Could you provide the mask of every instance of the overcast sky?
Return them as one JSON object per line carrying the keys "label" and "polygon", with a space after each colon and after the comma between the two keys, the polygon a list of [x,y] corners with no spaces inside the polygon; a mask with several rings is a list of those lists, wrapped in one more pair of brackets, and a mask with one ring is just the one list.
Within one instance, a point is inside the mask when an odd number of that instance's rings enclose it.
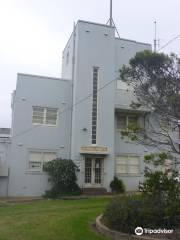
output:
{"label": "overcast sky", "polygon": [[[55,77],[61,77],[61,57],[62,51],[73,29],[73,22],[79,19],[101,23],[106,23],[109,17],[109,0],[15,0],[0,0],[0,79],[1,83],[0,92],[0,127],[9,127],[11,123],[11,109],[10,105],[12,92],[16,87],[17,72],[43,75]],[[153,22],[157,20],[158,36],[161,47],[172,38],[180,34],[180,0],[153,0],[149,1],[141,0],[113,0],[113,18],[121,37],[146,42],[153,43],[154,33],[154,26]],[[167,47],[162,50],[167,53],[174,52],[180,55],[180,37]]]}

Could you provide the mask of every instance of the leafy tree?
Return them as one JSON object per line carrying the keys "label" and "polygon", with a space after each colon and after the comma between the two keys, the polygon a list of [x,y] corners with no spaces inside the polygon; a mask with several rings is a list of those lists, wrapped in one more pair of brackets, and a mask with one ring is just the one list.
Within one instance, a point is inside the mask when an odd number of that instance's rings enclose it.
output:
{"label": "leafy tree", "polygon": [[[180,116],[180,60],[175,54],[167,55],[160,53],[156,53],[149,51],[144,51],[136,54],[134,58],[131,59],[128,66],[123,66],[120,72],[121,79],[131,85],[137,97],[137,101],[130,104],[132,108],[137,109],[142,106],[147,108],[147,112],[145,115],[145,128],[138,127],[134,132],[135,127],[128,126],[128,129],[122,134],[131,138],[131,140],[135,140],[148,146],[153,146],[157,153],[152,153],[145,156],[145,161],[146,165],[145,172],[145,180],[140,186],[146,203],[155,201],[154,204],[157,205],[161,213],[158,220],[162,218],[166,221],[161,224],[170,223],[175,226],[180,220],[180,183],[178,180],[178,173],[176,165],[180,163],[178,159],[180,152],[179,132]],[[163,152],[159,152],[160,148]]]}
{"label": "leafy tree", "polygon": [[146,165],[145,172],[145,180],[141,186],[141,189],[143,193],[154,196],[157,195],[161,198],[165,198],[167,201],[171,199],[175,200],[180,201],[180,182],[178,179],[178,171],[172,168],[166,162],[172,157],[167,154],[163,152],[164,153],[153,153],[149,154],[144,157]]}
{"label": "leafy tree", "polygon": [[[103,220],[106,225],[111,228],[115,230],[134,234],[134,229],[138,226],[145,228],[150,228],[155,229],[160,228],[179,229],[180,225],[180,182],[176,179],[177,175],[176,171],[169,167],[162,169],[162,167],[166,166],[166,162],[169,158],[169,155],[165,153],[153,153],[145,156],[145,161],[147,165],[145,172],[145,181],[141,184],[142,195],[129,195],[118,198],[114,198],[106,208],[103,216]],[[175,236],[171,239],[179,239],[179,235]]]}
{"label": "leafy tree", "polygon": [[180,219],[180,183],[177,170],[172,168],[166,163],[172,157],[167,154],[163,152],[164,153],[155,153],[149,154],[144,157],[147,165],[145,171],[145,181],[140,185],[142,193],[144,198],[149,199],[158,199],[159,204],[164,212],[166,220],[166,224],[170,223],[175,225],[179,223]]}
{"label": "leafy tree", "polygon": [[132,86],[138,101],[130,103],[132,108],[137,109],[142,106],[146,107],[148,112],[146,113],[145,118],[146,125],[144,129],[140,128],[135,132],[131,127],[123,134],[130,136],[132,140],[139,140],[141,143],[153,146],[159,146],[163,149],[179,154],[180,152],[178,130],[180,122],[180,59],[174,54],[168,55],[161,53],[157,53],[146,50],[138,53],[131,59],[128,66],[124,65],[120,71],[120,76],[121,80]]}

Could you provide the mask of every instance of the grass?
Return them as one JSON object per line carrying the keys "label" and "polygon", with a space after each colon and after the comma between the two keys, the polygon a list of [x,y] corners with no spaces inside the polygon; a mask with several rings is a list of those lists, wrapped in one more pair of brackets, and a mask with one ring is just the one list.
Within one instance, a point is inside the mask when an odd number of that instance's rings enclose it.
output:
{"label": "grass", "polygon": [[26,203],[10,204],[6,206],[0,208],[0,240],[107,240],[107,238],[99,235],[93,231],[91,225],[95,220],[96,216],[102,213],[106,205],[111,199],[99,198],[93,199],[69,200],[44,200],[36,202],[30,203]]}

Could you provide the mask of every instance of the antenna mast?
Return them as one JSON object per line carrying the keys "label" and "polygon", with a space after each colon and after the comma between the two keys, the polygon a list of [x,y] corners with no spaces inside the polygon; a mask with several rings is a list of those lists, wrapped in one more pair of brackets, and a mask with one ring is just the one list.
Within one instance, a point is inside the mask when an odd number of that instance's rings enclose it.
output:
{"label": "antenna mast", "polygon": [[112,11],[112,0],[110,0],[110,19],[109,20],[111,28],[113,25]]}
{"label": "antenna mast", "polygon": [[158,22],[154,21],[155,27],[155,33],[154,46],[154,52],[158,51],[157,50],[157,23]]}
{"label": "antenna mast", "polygon": [[112,14],[113,10],[113,7],[112,0],[110,0],[110,17],[107,23],[105,24],[108,25],[111,27],[114,27],[118,37],[120,38],[119,32],[118,31],[114,23]]}

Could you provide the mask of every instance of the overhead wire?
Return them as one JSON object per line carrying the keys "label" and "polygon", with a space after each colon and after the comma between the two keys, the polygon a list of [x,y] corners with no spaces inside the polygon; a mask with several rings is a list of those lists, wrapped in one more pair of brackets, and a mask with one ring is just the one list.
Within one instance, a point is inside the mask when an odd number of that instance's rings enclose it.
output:
{"label": "overhead wire", "polygon": [[[59,112],[57,116],[59,116],[65,113],[65,112],[72,111],[73,108],[78,105],[82,103],[88,99],[94,94],[92,93],[89,94],[85,97],[81,99],[75,103],[68,107],[63,110],[64,111]],[[27,133],[35,129],[36,128],[44,126],[40,124],[39,125],[35,125],[30,128],[23,131],[11,137],[11,139],[18,137]],[[99,92],[108,86],[115,81],[119,80],[117,79],[119,78],[114,78],[114,79],[105,84],[96,91]]]}
{"label": "overhead wire", "polygon": [[180,34],[171,39],[164,45],[159,49],[158,48],[158,52],[165,48],[166,47],[180,37]]}

